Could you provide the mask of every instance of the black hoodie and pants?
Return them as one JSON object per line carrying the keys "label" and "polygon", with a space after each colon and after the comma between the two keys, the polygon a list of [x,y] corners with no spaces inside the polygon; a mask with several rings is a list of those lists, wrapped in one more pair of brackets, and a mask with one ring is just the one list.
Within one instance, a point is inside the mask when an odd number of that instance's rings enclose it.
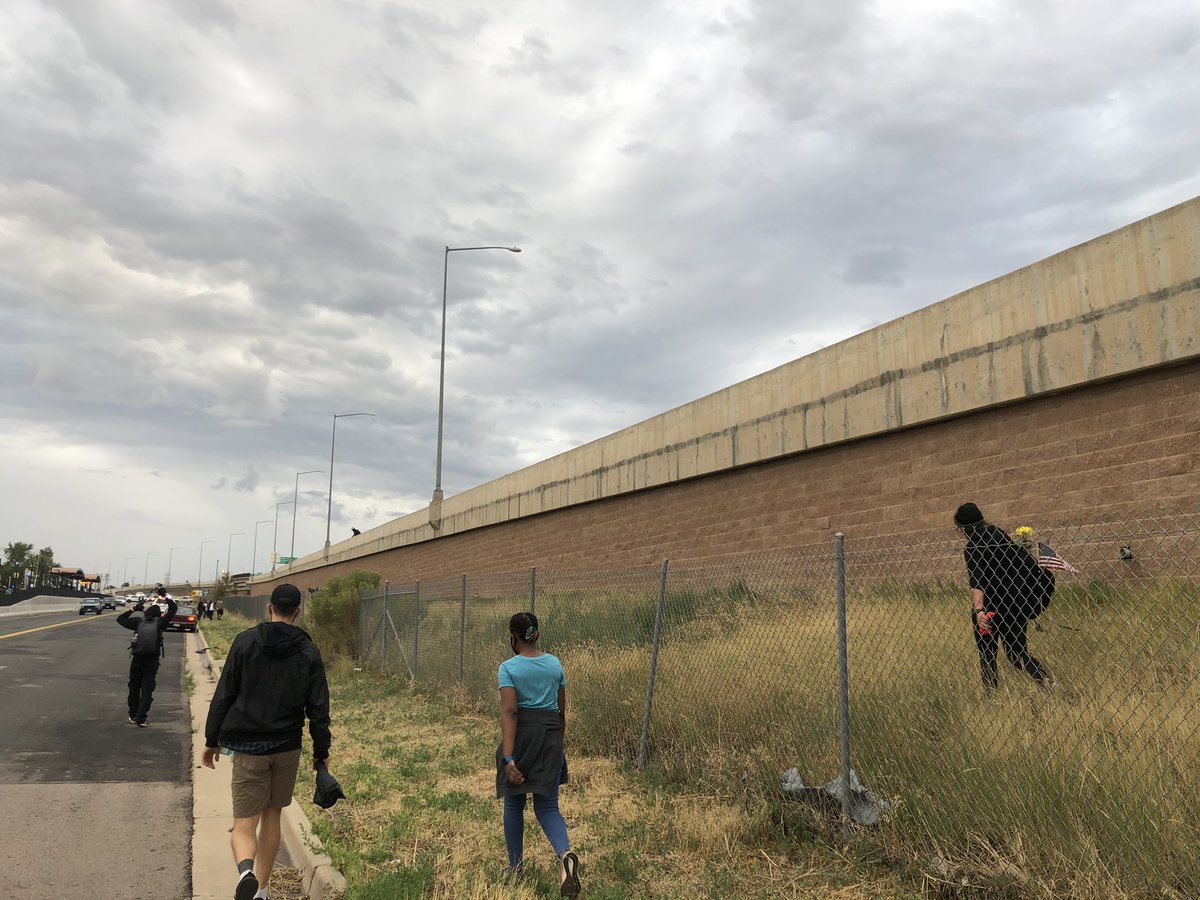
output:
{"label": "black hoodie and pants", "polygon": [[313,760],[327,759],[331,742],[328,685],[320,652],[304,630],[288,623],[271,621],[239,633],[231,646],[207,716],[205,729],[206,747],[226,746],[239,754],[263,756],[299,750],[306,717],[313,743]]}
{"label": "black hoodie and pants", "polygon": [[[177,605],[172,598],[166,596],[167,612],[158,616],[158,649],[153,655],[134,653],[131,646],[131,656],[127,702],[129,718],[140,725],[145,723],[152,704],[157,675],[162,657],[162,636],[177,610]],[[132,608],[120,614],[117,618],[118,624],[136,633],[140,624],[153,618],[132,615],[136,611]]]}
{"label": "black hoodie and pants", "polygon": [[981,676],[986,688],[992,689],[998,686],[997,662],[999,643],[1003,642],[1005,652],[1011,664],[1040,683],[1049,683],[1050,676],[1040,661],[1028,652],[1028,622],[1041,609],[1040,600],[1053,585],[1053,577],[1040,568],[1032,555],[1013,541],[1002,529],[986,522],[965,530],[969,538],[964,553],[970,588],[983,591],[985,611],[993,613],[988,632],[981,635],[972,614],[972,630],[979,655]]}

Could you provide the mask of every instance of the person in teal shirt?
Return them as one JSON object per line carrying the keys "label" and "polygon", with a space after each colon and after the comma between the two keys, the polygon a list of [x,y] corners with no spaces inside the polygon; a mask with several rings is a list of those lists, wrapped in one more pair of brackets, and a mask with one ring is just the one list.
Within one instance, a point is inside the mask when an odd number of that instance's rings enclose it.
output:
{"label": "person in teal shirt", "polygon": [[559,785],[568,782],[563,744],[566,724],[566,678],[561,663],[554,655],[541,652],[537,644],[540,634],[537,618],[531,611],[514,614],[509,621],[510,643],[515,655],[499,665],[498,676],[501,704],[502,741],[496,752],[497,776],[497,797],[504,799],[503,823],[508,859],[507,873],[519,873],[523,858],[524,812],[527,794],[534,794],[534,813],[560,861],[561,896],[572,897],[579,895],[578,857],[571,851],[566,825],[558,806]]}

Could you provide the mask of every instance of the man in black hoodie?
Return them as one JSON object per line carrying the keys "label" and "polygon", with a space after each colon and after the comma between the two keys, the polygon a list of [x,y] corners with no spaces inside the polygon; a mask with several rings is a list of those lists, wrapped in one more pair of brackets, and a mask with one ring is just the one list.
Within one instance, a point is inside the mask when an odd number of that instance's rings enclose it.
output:
{"label": "man in black hoodie", "polygon": [[[177,604],[160,583],[156,588],[155,603],[145,608],[141,603],[119,615],[117,619],[118,624],[137,633],[131,646],[131,656],[127,703],[130,724],[146,728],[161,659],[164,654],[163,633],[176,612]],[[144,616],[135,616],[134,612],[144,612]],[[164,614],[160,604],[167,608]]]}
{"label": "man in black hoodie", "polygon": [[966,539],[964,554],[972,603],[972,621],[983,683],[988,690],[998,688],[997,659],[1000,640],[1011,664],[1044,686],[1053,687],[1053,680],[1040,661],[1030,654],[1028,648],[1028,622],[1040,608],[1040,601],[1054,579],[1040,568],[1035,558],[1025,549],[1016,544],[1003,530],[985,520],[976,503],[966,502],[955,511],[954,520],[957,529]]}
{"label": "man in black hoodie", "polygon": [[222,746],[233,753],[232,789],[234,824],[231,842],[238,873],[235,900],[264,898],[279,846],[281,810],[291,804],[299,763],[304,721],[308,718],[314,762],[328,759],[330,743],[329,693],[321,654],[306,632],[294,625],[301,611],[301,593],[294,585],[284,584],[275,587],[267,608],[270,621],[239,633],[231,646],[207,716],[202,764],[214,769]]}

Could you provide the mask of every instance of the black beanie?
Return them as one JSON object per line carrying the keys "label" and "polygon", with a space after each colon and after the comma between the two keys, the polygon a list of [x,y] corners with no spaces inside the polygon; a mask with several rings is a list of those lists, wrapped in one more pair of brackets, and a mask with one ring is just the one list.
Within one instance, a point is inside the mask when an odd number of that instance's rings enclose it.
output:
{"label": "black beanie", "polygon": [[977,505],[972,502],[966,502],[958,507],[954,515],[954,521],[957,526],[962,527],[968,527],[980,524],[984,521],[983,514]]}

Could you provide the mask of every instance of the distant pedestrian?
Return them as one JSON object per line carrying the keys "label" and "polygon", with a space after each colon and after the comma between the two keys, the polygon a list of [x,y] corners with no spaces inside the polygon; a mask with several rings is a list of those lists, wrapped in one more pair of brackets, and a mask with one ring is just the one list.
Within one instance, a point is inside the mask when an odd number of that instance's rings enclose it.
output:
{"label": "distant pedestrian", "polygon": [[304,723],[307,718],[313,745],[313,764],[328,760],[330,743],[329,695],[323,660],[306,632],[294,624],[301,612],[301,593],[295,586],[283,583],[274,589],[267,607],[269,621],[239,633],[231,646],[207,716],[201,764],[214,769],[222,746],[232,752],[232,799],[234,822],[231,843],[238,873],[234,900],[265,898],[281,836],[281,809],[291,804],[299,764]]}
{"label": "distant pedestrian", "polygon": [[561,896],[576,897],[579,893],[578,858],[570,848],[566,825],[558,805],[559,785],[568,782],[564,745],[566,721],[566,680],[562,665],[555,656],[542,652],[537,645],[540,635],[537,617],[530,611],[514,614],[509,622],[510,642],[514,655],[500,664],[498,672],[502,741],[496,752],[497,797],[503,798],[503,826],[508,858],[507,874],[519,874],[523,859],[524,812],[527,794],[533,794],[534,813],[560,861]]}
{"label": "distant pedestrian", "polygon": [[219,598],[212,602],[216,608],[216,615],[218,620],[223,617],[224,607],[224,602],[223,598]]}
{"label": "distant pedestrian", "polygon": [[118,624],[136,633],[130,648],[130,662],[127,701],[129,723],[146,728],[161,660],[165,654],[163,633],[177,611],[177,604],[161,584],[155,590],[156,602],[148,607],[141,602],[117,616]]}
{"label": "distant pedestrian", "polygon": [[1053,577],[1040,567],[1032,554],[1017,544],[999,527],[987,522],[977,504],[966,502],[959,507],[954,516],[955,528],[967,539],[964,553],[972,604],[971,619],[983,683],[988,690],[998,687],[997,659],[999,642],[1003,642],[1006,656],[1013,666],[1024,671],[1039,683],[1049,687],[1053,682],[1048,672],[1028,650],[1028,622],[1044,605],[1048,578],[1052,589]]}
{"label": "distant pedestrian", "polygon": [[205,612],[206,618],[210,621],[214,618],[214,600],[208,600],[205,604]]}

